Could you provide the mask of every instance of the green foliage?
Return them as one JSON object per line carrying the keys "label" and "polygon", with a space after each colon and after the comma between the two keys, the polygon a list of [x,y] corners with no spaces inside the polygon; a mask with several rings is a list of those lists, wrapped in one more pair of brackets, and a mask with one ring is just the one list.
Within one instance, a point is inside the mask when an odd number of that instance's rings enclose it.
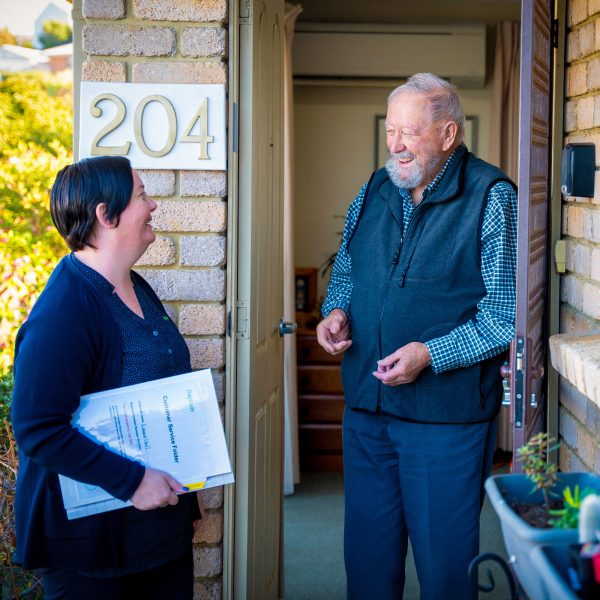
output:
{"label": "green foliage", "polygon": [[526,445],[518,449],[519,458],[523,463],[523,469],[528,478],[533,482],[534,486],[531,493],[541,490],[544,496],[544,502],[546,509],[550,510],[550,500],[551,490],[555,485],[557,478],[557,472],[558,468],[556,464],[548,462],[548,453],[552,452],[558,448],[559,444],[553,445],[557,440],[548,436],[544,431],[531,438]]}
{"label": "green foliage", "polygon": [[14,35],[6,28],[2,28],[1,30],[0,28],[0,45],[8,44],[12,45],[16,45],[16,39]]}
{"label": "green foliage", "polygon": [[13,381],[11,371],[14,341],[18,327],[25,319],[59,257],[66,253],[66,247],[53,227],[48,208],[48,193],[57,171],[71,161],[72,111],[71,83],[49,74],[10,73],[0,83],[0,586],[2,598],[43,598],[41,586],[34,575],[12,564],[15,540],[14,531],[14,495],[18,462],[16,448],[8,420]]}
{"label": "green foliage", "polygon": [[[11,396],[12,396],[13,380],[12,372],[8,372],[0,375],[0,423],[2,423],[9,419]],[[0,426],[0,450],[7,447],[7,440],[3,436],[3,431]]]}
{"label": "green foliage", "polygon": [[34,574],[13,564],[12,559],[15,549],[14,516],[14,502],[18,462],[16,446],[9,427],[8,421],[0,422],[0,437],[4,440],[3,445],[0,449],[0,590],[2,599],[25,599],[40,600],[44,598],[41,583]]}
{"label": "green foliage", "polygon": [[66,150],[72,147],[72,87],[70,81],[60,76],[43,73],[3,73],[4,80],[0,82],[0,159],[19,156],[23,150],[43,151],[57,156],[57,144]]}
{"label": "green foliage", "polygon": [[47,20],[42,25],[43,32],[38,37],[40,44],[44,49],[68,43],[72,41],[72,31],[70,26],[64,22],[53,20]]}
{"label": "green foliage", "polygon": [[66,247],[53,226],[48,208],[48,193],[57,172],[71,161],[72,103],[70,84],[48,74],[8,74],[0,84],[0,374],[7,372],[12,365],[14,341],[18,327],[25,319],[59,257],[66,253]]}
{"label": "green foliage", "polygon": [[22,569],[11,562],[15,549],[14,516],[14,502],[18,463],[17,450],[8,419],[13,382],[12,373],[0,374],[0,585],[1,599],[25,599],[38,600],[43,598],[43,593],[41,585],[37,577],[32,573]]}
{"label": "green foliage", "polygon": [[566,487],[563,491],[563,497],[564,505],[562,509],[550,510],[550,514],[555,518],[548,520],[551,526],[557,528],[571,529],[578,527],[579,515],[581,504],[584,498],[591,494],[596,494],[592,488],[586,488],[580,493],[579,485],[575,485],[573,493],[570,487]]}

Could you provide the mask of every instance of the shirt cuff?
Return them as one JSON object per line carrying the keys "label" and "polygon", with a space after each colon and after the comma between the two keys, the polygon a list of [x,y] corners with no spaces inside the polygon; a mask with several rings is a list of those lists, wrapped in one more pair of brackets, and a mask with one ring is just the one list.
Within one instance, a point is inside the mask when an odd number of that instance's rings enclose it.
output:
{"label": "shirt cuff", "polygon": [[452,336],[448,335],[424,342],[429,351],[431,358],[431,369],[437,374],[449,370],[461,367],[462,365],[455,346]]}
{"label": "shirt cuff", "polygon": [[345,312],[346,315],[349,316],[349,302],[344,302],[337,300],[339,301],[333,301],[328,303],[326,300],[321,307],[321,313],[324,319],[328,316],[330,312],[337,308]]}

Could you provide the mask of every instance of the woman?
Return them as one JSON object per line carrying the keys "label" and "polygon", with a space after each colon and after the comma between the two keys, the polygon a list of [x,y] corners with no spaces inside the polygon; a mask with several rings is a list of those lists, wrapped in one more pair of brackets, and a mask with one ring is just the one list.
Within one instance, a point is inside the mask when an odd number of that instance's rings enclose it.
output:
{"label": "woman", "polygon": [[[177,495],[187,490],[169,475],[120,456],[87,438],[71,426],[71,418],[84,394],[190,372],[189,349],[150,286],[131,269],[155,238],[150,221],[157,204],[146,194],[140,178],[124,157],[95,157],[67,166],[58,175],[51,192],[50,209],[54,224],[73,252],[60,261],[16,338],[12,422],[19,449],[20,465],[15,506],[17,543],[15,561],[30,569],[40,569],[47,599],[69,599],[193,598],[192,522],[199,517],[196,494]],[[131,500],[133,507],[68,521],[63,505],[57,473],[103,488],[118,499]]]}

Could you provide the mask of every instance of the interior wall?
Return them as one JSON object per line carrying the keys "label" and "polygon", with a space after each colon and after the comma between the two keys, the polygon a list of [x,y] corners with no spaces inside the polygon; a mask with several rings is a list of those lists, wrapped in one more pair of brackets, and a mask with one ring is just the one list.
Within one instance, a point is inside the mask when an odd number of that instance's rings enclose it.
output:
{"label": "interior wall", "polygon": [[[382,87],[349,87],[296,85],[294,89],[295,135],[295,215],[296,265],[300,267],[320,267],[338,247],[343,226],[343,215],[363,184],[369,179],[375,164],[376,130],[375,121],[376,115],[385,115],[387,96],[390,90]],[[491,83],[482,89],[458,90],[466,115],[477,116],[477,155],[486,160],[488,156],[491,98]],[[318,297],[324,295],[328,279],[319,276]]]}
{"label": "interior wall", "polygon": [[374,0],[304,0],[290,0],[303,6],[303,13],[298,17],[300,21],[377,23],[423,23],[427,24],[469,21],[479,21],[491,24],[499,20],[519,20],[521,0]]}
{"label": "interior wall", "polygon": [[[373,171],[375,158],[375,115],[385,115],[387,94],[392,90],[383,87],[351,87],[294,85],[295,134],[295,240],[296,266],[301,267],[320,267],[338,247],[344,220],[335,215],[345,215],[348,206]],[[416,23],[485,22],[487,27],[486,56],[487,85],[482,89],[458,89],[465,112],[478,118],[477,155],[484,159],[488,159],[491,104],[491,81],[493,70],[496,22],[503,20],[519,21],[520,17],[520,0],[424,0],[399,2],[395,0],[327,0],[294,0],[304,7],[298,21],[373,23]],[[318,276],[318,297],[324,295],[328,278]]]}

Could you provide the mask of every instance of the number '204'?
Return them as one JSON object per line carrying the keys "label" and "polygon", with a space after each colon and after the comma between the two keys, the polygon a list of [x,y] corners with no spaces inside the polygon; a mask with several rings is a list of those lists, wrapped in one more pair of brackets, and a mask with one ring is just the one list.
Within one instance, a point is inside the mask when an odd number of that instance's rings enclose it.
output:
{"label": "number '204'", "polygon": [[[173,148],[177,140],[177,117],[174,107],[168,99],[159,95],[150,95],[140,100],[136,107],[134,115],[134,136],[137,144],[144,154],[154,157],[161,157],[167,155]],[[132,142],[128,141],[120,146],[101,146],[100,142],[109,134],[117,129],[123,122],[126,116],[126,106],[122,99],[112,93],[106,93],[97,95],[92,101],[90,107],[90,114],[97,119],[103,114],[102,110],[98,105],[101,101],[106,100],[114,103],[117,111],[113,119],[97,133],[92,142],[90,152],[91,156],[98,155],[125,156],[129,154]],[[208,135],[208,97],[202,97],[198,107],[180,139],[181,143],[197,143],[200,147],[198,159],[209,160],[208,144],[214,142],[214,137]],[[164,108],[168,123],[167,137],[162,148],[155,150],[148,147],[144,138],[143,125],[143,116],[145,108],[152,102],[157,102]],[[199,122],[199,134],[190,134],[197,122]]]}

